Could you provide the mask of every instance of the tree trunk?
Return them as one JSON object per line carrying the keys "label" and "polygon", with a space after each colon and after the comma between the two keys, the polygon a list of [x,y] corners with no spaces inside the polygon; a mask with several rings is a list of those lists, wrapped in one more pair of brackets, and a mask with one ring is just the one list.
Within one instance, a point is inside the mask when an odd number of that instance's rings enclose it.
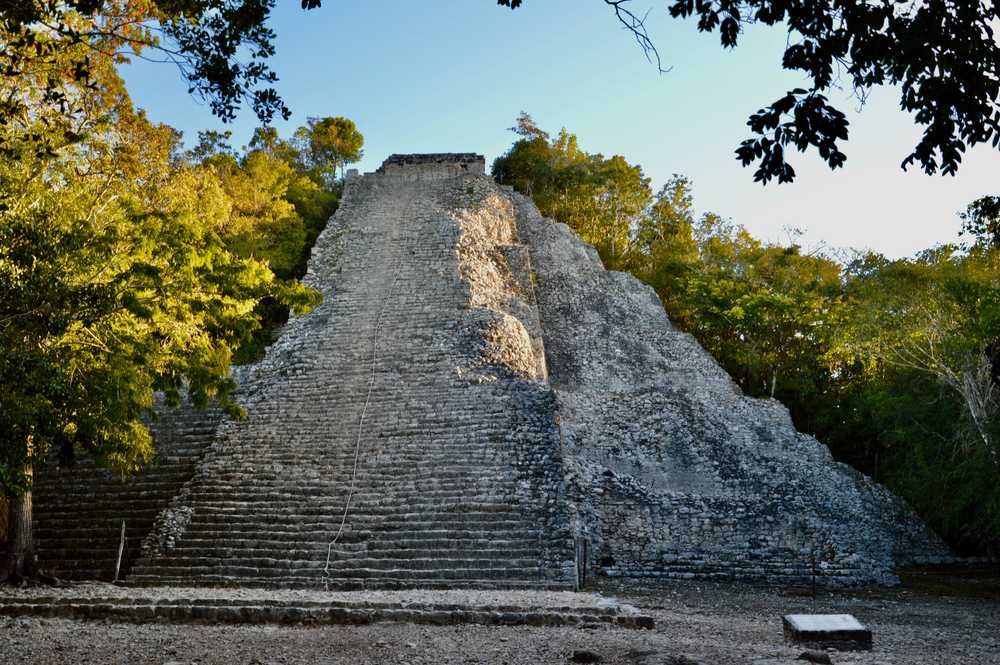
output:
{"label": "tree trunk", "polygon": [[[29,489],[21,495],[9,498],[10,520],[9,518],[10,534],[9,550],[6,561],[0,571],[0,581],[15,583],[35,576],[37,572],[35,562],[35,555],[32,525],[32,494],[29,483]],[[30,484],[32,478],[32,470],[29,465],[26,474]]]}

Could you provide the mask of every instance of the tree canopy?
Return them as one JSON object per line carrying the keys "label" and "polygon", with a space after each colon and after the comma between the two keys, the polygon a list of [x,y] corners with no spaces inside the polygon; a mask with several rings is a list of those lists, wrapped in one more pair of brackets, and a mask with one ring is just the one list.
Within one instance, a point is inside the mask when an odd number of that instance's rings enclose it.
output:
{"label": "tree canopy", "polygon": [[[266,62],[274,53],[274,34],[266,24],[276,0],[8,0],[0,11],[0,31],[3,47],[0,51],[0,69],[8,80],[20,80],[41,69],[59,72],[43,81],[44,102],[68,115],[80,111],[63,92],[64,78],[71,78],[75,85],[92,90],[99,83],[105,58],[120,63],[133,57],[148,58],[173,64],[189,85],[189,92],[209,102],[212,113],[225,121],[234,119],[240,107],[246,103],[265,123],[277,115],[287,119],[291,113],[272,86],[278,78]],[[0,125],[25,112],[23,99],[5,96],[0,104]],[[303,10],[320,6],[320,0],[301,0]]]}
{"label": "tree canopy", "polygon": [[[235,386],[229,371],[236,354],[253,342],[268,323],[267,309],[302,312],[319,301],[319,294],[297,282],[310,247],[336,200],[336,194],[267,150],[252,150],[241,156],[227,146],[226,133],[204,133],[196,149],[181,155],[178,131],[151,122],[132,106],[110,55],[91,53],[91,46],[80,41],[52,54],[53,61],[25,63],[19,79],[3,78],[4,98],[17,100],[22,109],[0,127],[4,148],[0,153],[0,432],[0,494],[14,498],[16,547],[0,573],[30,574],[30,494],[34,469],[57,455],[67,460],[81,453],[125,474],[137,470],[155,452],[145,425],[157,390],[171,407],[185,398],[197,406],[215,400],[234,417],[242,414],[231,398]],[[76,78],[72,67],[83,51],[90,60],[87,81]],[[52,102],[55,89],[72,113]]]}
{"label": "tree canopy", "polygon": [[[722,48],[736,48],[745,25],[759,23],[788,31],[788,42],[781,61],[782,68],[803,73],[810,84],[784,92],[769,106],[751,114],[747,123],[752,135],[736,149],[737,158],[746,166],[756,163],[755,181],[790,182],[796,174],[787,157],[789,152],[813,150],[834,170],[847,161],[841,145],[848,137],[848,118],[827,100],[831,90],[848,87],[863,102],[876,85],[898,86],[900,108],[912,115],[915,123],[923,128],[921,138],[901,162],[904,169],[915,164],[928,173],[956,174],[966,150],[980,143],[1000,144],[1000,44],[995,35],[999,7],[992,1],[935,0],[907,3],[885,0],[862,2],[854,0],[670,0],[668,4],[671,17],[695,19],[699,32],[718,32]],[[629,0],[604,0],[648,54],[660,61],[656,47],[645,26],[644,17],[629,11]],[[498,4],[515,9],[523,5],[524,0],[498,0]]]}

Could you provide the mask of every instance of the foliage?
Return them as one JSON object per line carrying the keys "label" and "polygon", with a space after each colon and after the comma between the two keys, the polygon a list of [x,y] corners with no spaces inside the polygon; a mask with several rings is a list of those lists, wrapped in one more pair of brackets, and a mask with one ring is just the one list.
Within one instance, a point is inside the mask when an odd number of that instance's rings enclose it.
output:
{"label": "foliage", "polygon": [[[21,149],[17,156],[0,155],[0,429],[6,433],[0,451],[0,484],[5,495],[30,491],[30,467],[43,463],[53,448],[66,458],[82,451],[123,472],[134,470],[152,455],[151,441],[142,420],[151,405],[154,390],[164,391],[168,404],[177,404],[184,393],[198,406],[214,398],[234,416],[240,408],[229,399],[235,386],[228,373],[232,352],[260,326],[253,307],[268,297],[302,312],[318,300],[318,294],[293,281],[276,279],[266,262],[232,253],[224,242],[229,217],[219,180],[209,170],[174,160],[177,133],[167,127],[155,126],[134,109],[107,60],[98,82],[81,87],[72,81],[62,88],[86,114],[70,117],[46,107],[44,84],[23,92],[23,100],[42,100],[22,122],[5,126],[7,146]],[[42,131],[53,150],[44,154],[32,149]],[[76,56],[65,52],[67,63]]]}
{"label": "foliage", "polygon": [[[800,72],[809,80],[809,86],[788,91],[769,106],[751,115],[747,123],[753,135],[739,146],[736,157],[746,166],[757,162],[754,180],[788,182],[796,176],[786,157],[791,148],[802,152],[814,148],[833,170],[846,161],[840,142],[848,139],[848,120],[826,99],[831,90],[849,86],[862,102],[877,85],[897,86],[900,92],[900,108],[912,114],[916,123],[924,127],[922,136],[901,164],[904,169],[916,163],[927,173],[955,174],[966,150],[980,143],[1000,144],[1000,44],[994,35],[999,11],[996,2],[977,3],[948,1],[903,3],[884,0],[872,2],[757,0],[672,0],[668,10],[673,18],[697,18],[697,29],[702,32],[719,32],[722,48],[736,48],[744,25],[758,23],[788,30],[788,39],[781,63],[785,69]],[[604,0],[644,49],[659,58],[642,19],[622,8],[629,0]],[[500,5],[517,8],[524,0],[497,0]]]}
{"label": "foliage", "polygon": [[700,266],[680,286],[689,314],[687,326],[719,360],[746,392],[757,396],[780,397],[795,412],[800,411],[808,400],[814,399],[826,377],[822,354],[828,339],[830,327],[838,312],[839,266],[827,257],[805,254],[796,243],[786,246],[762,244],[743,229],[707,214],[696,231],[699,242]]}
{"label": "foliage", "polygon": [[[264,123],[277,114],[287,119],[289,112],[271,85],[278,79],[266,63],[274,53],[274,34],[266,25],[275,0],[69,0],[62,2],[46,0],[8,0],[0,11],[0,27],[4,47],[0,53],[0,66],[8,80],[23,80],[39,70],[62,71],[44,81],[42,97],[48,108],[73,117],[81,112],[61,90],[67,77],[83,88],[97,88],[101,79],[102,62],[110,58],[119,63],[131,57],[149,57],[175,64],[189,85],[189,92],[209,102],[212,112],[224,121],[232,120],[243,103],[249,104]],[[25,111],[24,101],[7,97],[0,106],[0,125]],[[319,0],[302,0],[304,10],[320,6]]]}
{"label": "foliage", "polygon": [[325,117],[323,118],[309,118],[306,126],[300,127],[295,133],[295,138],[298,144],[302,170],[309,173],[320,184],[332,185],[336,180],[336,173],[338,166],[342,172],[346,165],[362,159],[364,138],[353,121],[342,117]]}
{"label": "foliage", "polygon": [[[204,208],[216,207],[224,220],[219,232],[227,250],[241,257],[262,260],[281,279],[302,278],[312,246],[339,203],[341,184],[333,178],[334,169],[324,167],[321,159],[313,156],[313,145],[321,145],[329,135],[327,120],[345,120],[341,118],[310,119],[309,125],[297,129],[293,141],[284,141],[272,127],[257,127],[249,146],[239,152],[230,145],[230,132],[200,131],[198,144],[184,154],[183,160],[219,185],[212,193],[202,193]],[[266,298],[257,305],[257,313],[262,326],[236,351],[235,362],[244,363],[256,360],[273,340],[275,331],[288,320],[288,307],[271,298]],[[314,126],[326,134],[314,139]],[[359,144],[353,154],[361,154]]]}
{"label": "foliage", "polygon": [[981,250],[1000,249],[1000,196],[984,196],[971,203],[960,216],[963,222],[962,229],[962,235],[971,236],[973,247]]}
{"label": "foliage", "polygon": [[620,269],[627,266],[640,217],[653,198],[650,186],[640,167],[630,165],[620,155],[605,159],[603,155],[586,153],[577,146],[577,138],[563,129],[553,139],[536,127],[530,116],[523,113],[515,130],[521,137],[507,153],[496,159],[492,167],[493,176],[500,182],[532,195],[543,213],[573,228],[583,238],[595,246],[609,269]]}

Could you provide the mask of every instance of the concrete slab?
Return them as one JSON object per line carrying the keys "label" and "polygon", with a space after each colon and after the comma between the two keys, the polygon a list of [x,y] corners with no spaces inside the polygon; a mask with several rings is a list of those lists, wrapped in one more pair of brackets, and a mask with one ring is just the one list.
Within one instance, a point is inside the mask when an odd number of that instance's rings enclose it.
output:
{"label": "concrete slab", "polygon": [[844,651],[853,650],[870,650],[872,646],[872,632],[850,614],[790,614],[783,617],[783,625],[786,641],[818,648],[831,648]]}

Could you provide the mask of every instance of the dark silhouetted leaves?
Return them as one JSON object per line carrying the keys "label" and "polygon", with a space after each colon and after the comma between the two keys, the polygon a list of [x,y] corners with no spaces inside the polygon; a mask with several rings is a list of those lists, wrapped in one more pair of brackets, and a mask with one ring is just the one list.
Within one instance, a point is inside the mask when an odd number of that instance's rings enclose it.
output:
{"label": "dark silhouetted leaves", "polygon": [[[901,109],[910,113],[923,130],[921,138],[902,162],[903,169],[916,164],[927,173],[955,174],[967,149],[980,143],[1000,144],[1000,47],[993,33],[998,16],[998,4],[949,0],[908,3],[879,0],[868,2],[847,0],[674,0],[668,10],[674,18],[696,17],[698,31],[719,31],[722,46],[736,47],[742,23],[748,19],[788,31],[788,43],[781,64],[786,69],[801,72],[810,80],[809,89],[790,93],[794,100],[782,97],[769,108],[752,115],[748,124],[755,136],[741,143],[735,154],[744,165],[758,164],[753,178],[765,184],[775,178],[784,183],[794,177],[785,148],[792,144],[799,152],[814,148],[832,169],[842,166],[846,158],[838,143],[847,138],[847,123],[842,113],[828,105],[822,94],[837,86],[852,88],[862,101],[875,85],[899,85]],[[521,2],[500,0],[499,4],[516,8]]]}

